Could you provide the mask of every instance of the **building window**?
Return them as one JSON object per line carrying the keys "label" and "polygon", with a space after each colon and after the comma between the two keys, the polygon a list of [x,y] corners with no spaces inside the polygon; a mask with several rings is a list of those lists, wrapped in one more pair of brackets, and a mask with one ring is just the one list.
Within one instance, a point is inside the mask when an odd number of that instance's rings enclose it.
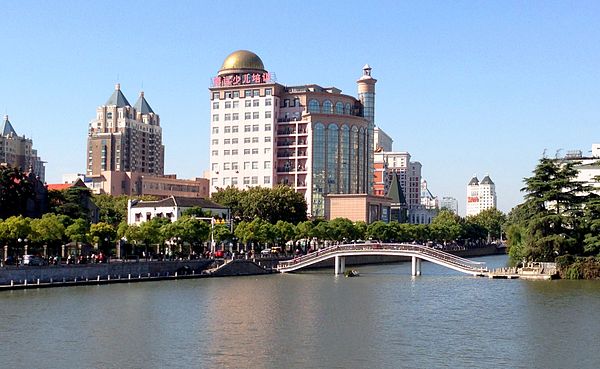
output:
{"label": "building window", "polygon": [[272,90],[271,88],[267,88],[266,90],[265,88],[265,95],[267,96],[271,96],[272,94]]}
{"label": "building window", "polygon": [[332,102],[328,100],[325,100],[323,103],[323,107],[322,112],[327,114],[331,114],[333,113],[333,109]]}
{"label": "building window", "polygon": [[252,102],[250,101],[252,100],[246,100],[245,103],[245,107],[251,107]]}
{"label": "building window", "polygon": [[212,145],[218,145],[219,140],[217,139],[212,139]]}
{"label": "building window", "polygon": [[232,150],[231,151],[231,155],[238,155],[238,149],[234,149]]}
{"label": "building window", "polygon": [[267,142],[271,142],[271,137],[269,136],[265,136],[264,138],[264,142],[269,143]]}
{"label": "building window", "polygon": [[259,107],[259,101],[260,100],[256,99],[252,101],[252,106],[255,107]]}
{"label": "building window", "polygon": [[245,185],[249,185],[250,183],[250,177],[244,177],[243,180],[243,184]]}
{"label": "building window", "polygon": [[263,152],[265,153],[263,154],[270,154],[271,152],[271,148],[264,148]]}
{"label": "building window", "polygon": [[254,185],[258,184],[258,176],[252,176],[252,184]]}
{"label": "building window", "polygon": [[271,169],[271,162],[269,161],[264,161],[264,169]]}
{"label": "building window", "polygon": [[212,186],[216,186],[218,182],[218,178],[212,178],[211,181]]}
{"label": "building window", "polygon": [[251,113],[249,112],[245,112],[245,118],[243,119],[247,120],[251,119]]}
{"label": "building window", "polygon": [[218,150],[212,150],[212,156],[218,156]]}
{"label": "building window", "polygon": [[[231,143],[231,140],[229,139],[224,139],[224,144],[227,145]],[[218,140],[212,140],[214,141],[212,142],[217,141],[217,145],[218,144]]]}
{"label": "building window", "polygon": [[220,98],[219,93],[220,92],[213,92],[213,99],[218,99]]}
{"label": "building window", "polygon": [[258,143],[259,141],[259,137],[252,137],[252,143]]}
{"label": "building window", "polygon": [[226,101],[225,104],[225,109],[230,109],[231,107],[231,101]]}
{"label": "building window", "polygon": [[272,112],[270,111],[266,111],[265,114],[265,118],[271,118],[272,116]]}
{"label": "building window", "polygon": [[223,186],[227,186],[229,182],[230,178],[229,180],[229,177],[224,177],[222,182]]}
{"label": "building window", "polygon": [[259,126],[258,124],[254,124],[253,126],[252,124],[252,131],[254,132],[258,132],[259,130]]}
{"label": "building window", "polygon": [[238,162],[233,162],[231,163],[232,165],[232,170],[238,170]]}
{"label": "building window", "polygon": [[237,101],[233,101],[233,107],[234,109],[239,107],[239,101],[235,100]]}
{"label": "building window", "polygon": [[218,114],[214,114],[212,118],[212,119],[214,122],[218,122],[219,121],[219,117]]}
{"label": "building window", "polygon": [[230,133],[231,129],[231,126],[225,126],[224,129],[224,133]]}
{"label": "building window", "polygon": [[259,119],[259,112],[253,112],[252,115],[252,119]]}
{"label": "building window", "polygon": [[244,90],[244,97],[251,97],[251,90]]}
{"label": "building window", "polygon": [[261,91],[257,89],[253,89],[255,90],[252,90],[252,93],[253,97],[258,97],[260,92]]}
{"label": "building window", "polygon": [[232,119],[233,121],[237,121],[239,118],[239,113],[233,113],[232,115]]}
{"label": "building window", "polygon": [[252,154],[255,155],[257,155],[259,150],[257,149],[259,148],[253,148],[252,150]]}
{"label": "building window", "polygon": [[319,103],[317,100],[313,99],[309,101],[308,110],[311,113],[319,113],[320,111]]}
{"label": "building window", "polygon": [[231,115],[232,114],[228,113],[224,115],[224,120],[226,121],[230,121],[231,119]]}
{"label": "building window", "polygon": [[226,170],[230,170],[230,164],[229,162],[225,162],[223,165],[223,169]]}
{"label": "building window", "polygon": [[244,139],[244,143],[249,144],[247,143],[251,143],[251,138],[249,137],[245,137]]}
{"label": "building window", "polygon": [[244,149],[244,155],[250,155],[250,149]]}
{"label": "building window", "polygon": [[300,99],[298,98],[294,98],[294,107],[300,107]]}
{"label": "building window", "polygon": [[238,144],[238,138],[233,138],[232,140],[231,138],[231,143],[234,144]]}
{"label": "building window", "polygon": [[212,105],[213,109],[219,109],[219,103],[218,101],[214,101]]}
{"label": "building window", "polygon": [[264,130],[267,131],[271,131],[271,125],[272,124],[268,123],[266,125],[265,123]]}
{"label": "building window", "polygon": [[244,128],[244,132],[251,132],[251,126],[249,125],[245,125]]}
{"label": "building window", "polygon": [[270,176],[264,176],[263,184],[269,184],[271,183]]}
{"label": "building window", "polygon": [[270,98],[266,99],[265,100],[265,106],[271,106],[272,104],[272,99]]}
{"label": "building window", "polygon": [[212,129],[212,133],[214,134],[218,134],[219,132],[219,131],[218,127],[213,127]]}
{"label": "building window", "polygon": [[212,166],[212,171],[217,171],[218,167],[218,163],[213,163]]}
{"label": "building window", "polygon": [[230,155],[230,150],[224,150],[224,155]]}
{"label": "building window", "polygon": [[250,162],[244,162],[244,170],[250,169]]}
{"label": "building window", "polygon": [[258,169],[258,163],[257,161],[253,161],[252,164],[252,169]]}
{"label": "building window", "polygon": [[232,177],[231,180],[231,184],[232,186],[236,186],[238,183],[238,178],[236,177]]}
{"label": "building window", "polygon": [[238,133],[239,130],[238,126],[232,126],[232,133]]}
{"label": "building window", "polygon": [[239,98],[239,91],[233,91],[233,98]]}
{"label": "building window", "polygon": [[344,108],[343,103],[339,102],[337,102],[335,106],[336,112],[336,114],[340,115],[344,114]]}

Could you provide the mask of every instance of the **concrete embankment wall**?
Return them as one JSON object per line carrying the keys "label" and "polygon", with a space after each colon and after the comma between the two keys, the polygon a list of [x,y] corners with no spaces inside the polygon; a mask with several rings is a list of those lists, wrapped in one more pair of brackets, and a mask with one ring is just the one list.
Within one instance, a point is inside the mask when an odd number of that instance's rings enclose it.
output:
{"label": "concrete embankment wall", "polygon": [[127,278],[130,274],[132,278],[138,278],[138,276],[150,276],[173,274],[182,268],[187,267],[189,272],[194,271],[194,273],[199,274],[211,264],[212,260],[201,259],[197,260],[134,262],[113,262],[105,264],[83,264],[51,266],[7,266],[0,269],[0,285],[10,285],[12,280],[14,284],[22,284],[26,281],[31,284],[36,283],[39,278],[40,283],[56,282],[64,280],[72,281],[76,278],[79,280],[90,280],[97,279],[99,275],[101,279],[107,279],[108,275],[115,279],[120,277]]}
{"label": "concrete embankment wall", "polygon": [[216,270],[212,273],[209,274],[212,276],[231,276],[254,275],[268,274],[271,272],[260,266],[253,261],[240,259],[229,262]]}

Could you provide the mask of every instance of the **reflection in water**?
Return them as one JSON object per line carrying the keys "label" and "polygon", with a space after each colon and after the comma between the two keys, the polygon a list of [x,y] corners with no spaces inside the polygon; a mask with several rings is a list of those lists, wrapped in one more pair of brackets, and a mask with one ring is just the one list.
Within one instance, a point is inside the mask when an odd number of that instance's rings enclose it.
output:
{"label": "reflection in water", "polygon": [[[0,361],[3,367],[44,368],[87,367],[116,368],[158,368],[171,367],[194,368],[436,368],[442,367],[475,368],[500,367],[526,368],[565,367],[598,368],[600,354],[594,344],[600,340],[600,282],[492,280],[465,276],[429,263],[423,263],[423,277],[410,277],[410,263],[359,267],[361,278],[334,277],[331,270],[285,275],[170,281],[123,285],[96,286],[7,292],[0,294],[0,335],[2,342]],[[506,256],[482,258],[490,267],[503,266]]]}

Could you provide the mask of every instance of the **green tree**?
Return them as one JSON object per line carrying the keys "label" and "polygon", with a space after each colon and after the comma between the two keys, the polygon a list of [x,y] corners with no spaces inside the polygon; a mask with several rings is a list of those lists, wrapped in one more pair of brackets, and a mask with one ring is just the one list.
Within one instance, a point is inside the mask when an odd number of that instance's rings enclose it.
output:
{"label": "green tree", "polygon": [[461,218],[452,212],[447,210],[441,210],[435,218],[434,217],[429,228],[431,237],[437,241],[446,243],[448,242],[457,240],[461,237],[463,229],[461,223]]}
{"label": "green tree", "polygon": [[507,219],[505,214],[495,208],[491,208],[482,211],[478,214],[474,216],[468,217],[467,220],[483,228],[487,232],[488,240],[489,241],[500,239],[502,232],[502,228],[506,222]]}
{"label": "green tree", "polygon": [[75,242],[88,242],[88,237],[90,226],[87,220],[82,218],[74,219],[74,222],[66,228],[65,233],[69,240]]}
{"label": "green tree", "polygon": [[86,187],[72,187],[61,191],[49,191],[50,211],[54,213],[68,216],[73,219],[84,219],[88,221],[92,221],[91,216],[90,207],[93,203],[91,191]]}
{"label": "green tree", "polygon": [[66,228],[63,223],[65,217],[50,213],[49,213],[43,215],[42,218],[36,219],[32,219],[30,223],[31,230],[28,238],[35,244],[40,245],[46,245],[50,248],[49,252],[58,254],[58,246],[61,245],[65,235]]}
{"label": "green tree", "polygon": [[111,224],[103,222],[98,222],[97,224],[93,224],[90,226],[89,235],[92,241],[98,244],[100,250],[107,254],[110,254],[113,248],[113,245],[115,245],[117,233],[114,226]]}
{"label": "green tree", "polygon": [[109,224],[116,227],[122,222],[127,220],[127,203],[129,199],[127,195],[114,196],[106,194],[97,194],[92,196],[94,202],[99,208],[99,221]]}
{"label": "green tree", "polygon": [[29,182],[28,178],[20,169],[4,166],[0,166],[0,219],[5,219],[13,216],[25,214],[27,202],[27,200],[33,197],[33,184]]}

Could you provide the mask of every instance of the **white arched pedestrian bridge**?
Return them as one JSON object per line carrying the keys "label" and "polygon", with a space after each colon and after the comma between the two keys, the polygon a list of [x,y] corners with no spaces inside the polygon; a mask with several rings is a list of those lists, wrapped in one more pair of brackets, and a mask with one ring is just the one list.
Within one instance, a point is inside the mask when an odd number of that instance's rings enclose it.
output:
{"label": "white arched pedestrian bridge", "polygon": [[284,273],[297,271],[327,260],[334,259],[335,274],[345,273],[345,257],[377,255],[380,256],[403,256],[412,258],[412,275],[417,276],[421,274],[421,260],[425,260],[457,271],[475,276],[485,276],[488,272],[485,263],[472,261],[467,259],[456,256],[446,252],[422,245],[408,244],[384,243],[366,243],[362,244],[353,244],[335,245],[289,260],[280,262],[276,268],[279,272]]}

